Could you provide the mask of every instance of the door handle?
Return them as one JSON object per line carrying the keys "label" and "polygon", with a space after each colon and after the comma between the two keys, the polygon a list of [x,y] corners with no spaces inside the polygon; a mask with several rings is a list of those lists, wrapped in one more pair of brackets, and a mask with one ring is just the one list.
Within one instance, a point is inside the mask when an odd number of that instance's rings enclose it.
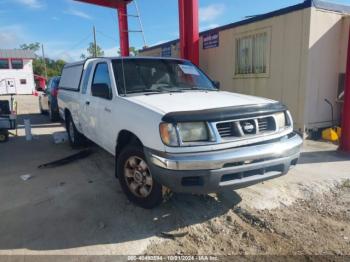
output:
{"label": "door handle", "polygon": [[86,105],[90,105],[90,102],[88,101],[85,102]]}
{"label": "door handle", "polygon": [[106,106],[104,110],[109,113],[111,113],[111,109],[107,108]]}

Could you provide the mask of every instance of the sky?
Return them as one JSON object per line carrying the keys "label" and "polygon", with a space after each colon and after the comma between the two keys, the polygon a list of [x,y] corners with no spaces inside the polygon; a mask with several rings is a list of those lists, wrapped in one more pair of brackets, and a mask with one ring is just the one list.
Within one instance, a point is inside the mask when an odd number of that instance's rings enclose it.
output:
{"label": "sky", "polygon": [[[118,26],[116,10],[77,2],[73,0],[0,0],[0,48],[18,48],[21,43],[39,42],[44,45],[46,56],[55,59],[62,59],[68,62],[79,60],[80,55],[86,52],[86,48],[93,39],[92,29],[95,25],[98,45],[101,46],[107,56],[116,56],[119,47],[118,32]],[[303,0],[251,0],[247,1],[237,0],[199,0],[200,8],[200,27],[201,31],[244,19],[248,16],[260,14],[303,2]],[[139,8],[147,45],[150,46],[178,38],[178,0],[137,0]],[[130,45],[140,49],[144,45],[141,33],[130,33]],[[137,18],[129,17],[129,30],[141,30]],[[130,15],[136,14],[135,4],[131,3],[127,8]],[[350,0],[327,1],[350,5]]]}

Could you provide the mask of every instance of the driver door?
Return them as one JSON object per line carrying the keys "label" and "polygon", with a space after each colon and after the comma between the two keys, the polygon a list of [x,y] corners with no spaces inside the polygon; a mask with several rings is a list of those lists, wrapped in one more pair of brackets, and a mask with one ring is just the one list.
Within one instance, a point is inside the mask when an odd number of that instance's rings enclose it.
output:
{"label": "driver door", "polygon": [[[109,66],[107,62],[98,62],[95,67],[92,81],[90,91],[91,89],[90,102],[89,106],[90,112],[89,116],[90,118],[90,124],[88,128],[90,129],[90,133],[93,133],[94,137],[94,141],[108,151],[112,153],[114,149],[112,148],[114,144],[110,139],[115,139],[116,135],[112,132],[116,132],[111,125],[115,120],[116,112],[113,112],[113,97],[112,84]],[[104,95],[99,92],[94,92],[93,86],[100,86],[102,85],[106,86],[108,95]]]}

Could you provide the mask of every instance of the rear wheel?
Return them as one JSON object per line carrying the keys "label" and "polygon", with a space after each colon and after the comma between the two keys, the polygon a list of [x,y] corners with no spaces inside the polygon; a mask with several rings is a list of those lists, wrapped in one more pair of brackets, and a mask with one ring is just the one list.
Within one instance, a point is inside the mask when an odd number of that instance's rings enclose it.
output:
{"label": "rear wheel", "polygon": [[124,192],[130,201],[144,208],[149,209],[154,208],[163,202],[163,187],[153,178],[143,152],[142,146],[136,145],[129,145],[124,148],[118,157],[116,170],[120,184]]}
{"label": "rear wheel", "polygon": [[0,143],[2,143],[7,142],[9,138],[9,134],[7,130],[0,130]]}
{"label": "rear wheel", "polygon": [[76,148],[81,146],[84,145],[84,141],[85,139],[83,135],[77,130],[72,118],[70,114],[68,114],[66,118],[66,128],[68,135],[68,139],[70,144],[72,148]]}
{"label": "rear wheel", "polygon": [[59,113],[58,115],[57,109],[56,111],[50,103],[49,105],[49,115],[51,122],[57,122],[59,119]]}

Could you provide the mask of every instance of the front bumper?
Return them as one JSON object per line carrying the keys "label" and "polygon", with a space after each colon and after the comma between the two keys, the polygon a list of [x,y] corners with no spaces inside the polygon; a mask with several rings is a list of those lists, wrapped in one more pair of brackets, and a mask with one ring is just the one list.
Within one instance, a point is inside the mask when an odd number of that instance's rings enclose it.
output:
{"label": "front bumper", "polygon": [[145,149],[145,154],[149,164],[153,177],[160,183],[176,192],[204,194],[208,193],[217,192],[224,187],[231,187],[235,189],[241,188],[286,174],[290,168],[296,164],[300,155],[300,149],[302,144],[302,140],[295,132],[280,139],[259,144],[217,151],[199,153],[183,154],[174,154],[154,151],[149,149]]}

